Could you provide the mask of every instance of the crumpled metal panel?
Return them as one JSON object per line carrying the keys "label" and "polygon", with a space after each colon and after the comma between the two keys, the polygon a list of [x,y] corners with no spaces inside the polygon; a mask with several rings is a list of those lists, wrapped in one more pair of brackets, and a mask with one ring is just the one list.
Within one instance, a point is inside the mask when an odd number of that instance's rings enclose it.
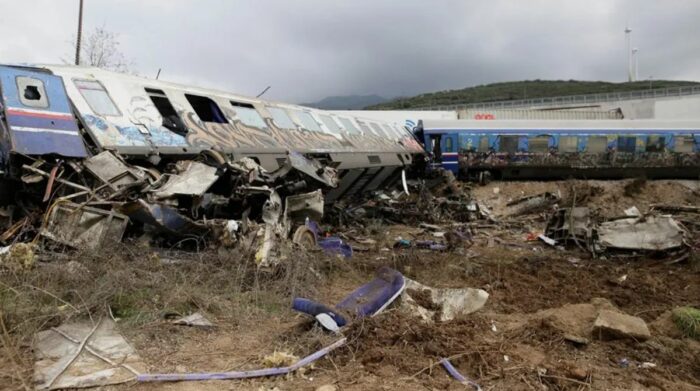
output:
{"label": "crumpled metal panel", "polygon": [[597,230],[600,244],[604,247],[631,250],[663,251],[681,247],[683,245],[684,231],[672,217],[668,216],[649,216],[638,218],[627,218],[605,222],[600,224]]}
{"label": "crumpled metal panel", "polygon": [[190,161],[183,173],[175,175],[171,175],[166,183],[155,192],[156,197],[161,198],[165,198],[177,195],[202,196],[214,183],[218,179],[216,167],[209,166],[202,163]]}
{"label": "crumpled metal panel", "polygon": [[94,249],[103,245],[108,241],[119,242],[124,234],[128,221],[127,217],[119,213],[91,207],[83,206],[68,202],[63,202],[53,207],[48,218],[48,225],[41,231],[42,236],[66,245],[77,248],[87,248]]}

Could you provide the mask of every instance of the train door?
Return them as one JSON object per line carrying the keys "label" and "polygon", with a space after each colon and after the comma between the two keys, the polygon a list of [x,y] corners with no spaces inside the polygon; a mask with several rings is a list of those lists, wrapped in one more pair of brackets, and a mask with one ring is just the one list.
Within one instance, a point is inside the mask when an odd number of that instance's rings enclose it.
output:
{"label": "train door", "polygon": [[9,144],[4,147],[13,152],[28,155],[56,154],[67,157],[86,157],[87,153],[75,119],[72,113],[69,101],[61,78],[54,75],[17,68],[0,66],[0,88],[2,92],[2,109],[9,138],[5,138]]}
{"label": "train door", "polygon": [[459,169],[458,158],[458,138],[456,133],[446,133],[442,135],[441,145],[442,155],[442,165],[445,169],[458,173]]}

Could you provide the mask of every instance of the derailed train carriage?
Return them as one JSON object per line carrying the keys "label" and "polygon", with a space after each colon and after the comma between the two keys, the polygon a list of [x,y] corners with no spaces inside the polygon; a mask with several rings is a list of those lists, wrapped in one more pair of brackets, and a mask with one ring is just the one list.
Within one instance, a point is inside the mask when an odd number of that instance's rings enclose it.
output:
{"label": "derailed train carriage", "polygon": [[[203,226],[193,220],[204,218],[240,219],[244,210],[252,208],[259,214],[285,203],[286,196],[304,193],[322,194],[326,202],[391,185],[424,151],[409,130],[392,123],[334,114],[321,110],[245,97],[221,91],[192,87],[111,72],[90,67],[44,65],[30,66],[0,65],[0,172],[0,228],[21,217],[38,221],[36,212],[48,208],[47,214],[56,213],[56,201],[76,203],[96,216],[106,211],[126,213],[131,220],[141,220],[171,232],[176,228],[199,232]],[[235,198],[242,188],[246,197]],[[256,206],[249,205],[260,192]],[[82,234],[92,229],[86,226]]]}
{"label": "derailed train carriage", "polygon": [[417,131],[427,151],[431,152],[434,164],[450,170],[460,177],[474,180],[532,178],[621,178],[642,176],[652,178],[700,178],[700,121],[616,120],[578,120],[564,121],[500,120],[484,121],[462,120],[425,120],[420,123]]}
{"label": "derailed train carriage", "polygon": [[2,95],[2,167],[8,171],[17,156],[42,156],[51,155],[70,158],[83,158],[104,150],[111,150],[128,159],[154,162],[182,159],[206,153],[233,160],[249,156],[267,170],[277,169],[290,150],[318,159],[339,171],[340,186],[329,195],[331,199],[364,190],[372,190],[396,178],[401,169],[410,165],[415,157],[424,152],[407,130],[394,124],[345,116],[339,116],[319,110],[239,96],[225,92],[186,86],[115,73],[94,68],[70,66],[1,66],[0,71]]}

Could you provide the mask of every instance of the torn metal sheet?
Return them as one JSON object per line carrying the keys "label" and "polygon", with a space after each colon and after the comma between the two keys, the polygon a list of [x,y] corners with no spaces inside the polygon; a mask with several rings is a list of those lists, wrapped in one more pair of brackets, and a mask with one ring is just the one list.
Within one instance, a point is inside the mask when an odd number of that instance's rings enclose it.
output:
{"label": "torn metal sheet", "polygon": [[86,322],[67,324],[37,333],[35,337],[34,350],[36,356],[35,369],[35,379],[38,390],[45,390],[92,387],[123,383],[135,379],[138,374],[145,372],[146,366],[136,352],[118,332],[115,323],[110,319],[102,319],[96,326]]}
{"label": "torn metal sheet", "polygon": [[42,236],[62,244],[77,248],[86,248],[95,249],[110,241],[119,243],[125,231],[128,223],[127,217],[113,210],[105,210],[87,206],[83,206],[66,201],[62,202],[58,201],[50,210],[46,225],[41,232]]}
{"label": "torn metal sheet", "polygon": [[646,217],[625,218],[617,220],[609,221],[600,224],[597,229],[599,243],[602,247],[629,250],[665,251],[677,248],[683,246],[684,231],[674,219],[668,216],[648,216]]}
{"label": "torn metal sheet", "polygon": [[218,179],[217,168],[203,164],[198,162],[190,161],[185,168],[180,174],[169,176],[166,183],[154,192],[157,198],[166,198],[177,195],[202,196],[214,183]]}
{"label": "torn metal sheet", "polygon": [[436,320],[443,322],[452,320],[456,317],[472,313],[482,308],[485,304],[489,296],[487,292],[481,289],[467,288],[460,289],[448,288],[434,288],[426,286],[410,279],[406,279],[406,288],[403,292],[401,298],[401,307],[411,313],[419,317],[423,320],[429,322]]}
{"label": "torn metal sheet", "polygon": [[293,169],[297,170],[318,181],[330,187],[336,188],[338,184],[337,172],[335,169],[322,165],[318,160],[312,159],[308,159],[298,152],[290,152],[284,165],[277,170],[270,173],[270,178],[275,179],[280,178],[286,175]]}
{"label": "torn metal sheet", "polygon": [[137,170],[132,168],[126,164],[111,151],[104,151],[88,159],[83,162],[86,168],[109,188],[113,191],[118,191],[127,186],[131,185],[144,179],[144,175]]}
{"label": "torn metal sheet", "polygon": [[139,222],[154,227],[159,232],[180,237],[200,237],[210,231],[205,224],[200,224],[182,215],[174,208],[166,205],[158,204],[152,204],[140,199],[136,201],[123,204],[119,210],[126,215],[133,221]]}

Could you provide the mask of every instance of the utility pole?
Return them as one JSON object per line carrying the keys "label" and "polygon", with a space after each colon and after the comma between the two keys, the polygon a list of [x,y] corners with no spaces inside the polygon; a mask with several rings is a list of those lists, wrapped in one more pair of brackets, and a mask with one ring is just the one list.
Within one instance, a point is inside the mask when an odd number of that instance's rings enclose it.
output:
{"label": "utility pole", "polygon": [[79,0],[79,13],[78,24],[76,44],[75,65],[80,65],[80,60],[81,38],[82,32],[83,10],[83,0]]}
{"label": "utility pole", "polygon": [[632,72],[632,66],[630,37],[632,30],[628,27],[630,26],[626,26],[625,31],[624,29],[626,41],[627,64],[628,79],[628,83],[633,81]]}
{"label": "utility pole", "polygon": [[634,80],[632,81],[637,81],[639,76],[638,73],[638,55],[639,49],[635,47],[635,48],[632,49],[632,56],[634,60]]}

